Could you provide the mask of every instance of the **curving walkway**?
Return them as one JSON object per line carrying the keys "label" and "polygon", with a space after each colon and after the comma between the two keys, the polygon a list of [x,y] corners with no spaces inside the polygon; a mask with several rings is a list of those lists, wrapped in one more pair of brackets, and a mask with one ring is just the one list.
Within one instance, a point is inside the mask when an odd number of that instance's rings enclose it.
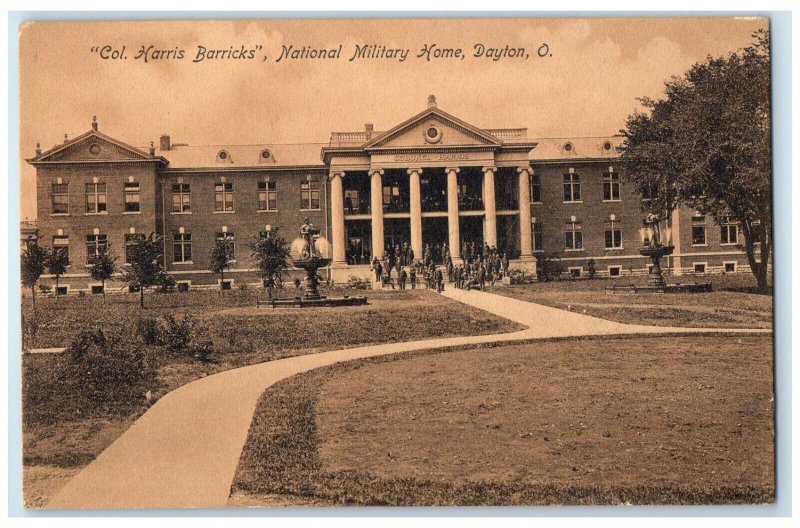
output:
{"label": "curving walkway", "polygon": [[273,384],[290,376],[343,361],[382,355],[433,348],[541,338],[618,334],[741,333],[768,333],[772,330],[661,327],[623,324],[483,292],[447,289],[443,295],[525,325],[527,329],[511,333],[479,336],[443,338],[351,348],[283,359],[227,371],[192,382],[164,396],[122,435],[52,498],[47,508],[221,508],[226,506],[232,482],[258,400],[264,391]]}

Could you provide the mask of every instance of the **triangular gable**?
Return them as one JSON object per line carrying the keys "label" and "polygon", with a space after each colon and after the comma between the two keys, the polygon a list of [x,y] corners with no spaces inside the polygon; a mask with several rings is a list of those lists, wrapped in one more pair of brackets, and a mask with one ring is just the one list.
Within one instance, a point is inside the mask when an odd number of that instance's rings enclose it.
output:
{"label": "triangular gable", "polygon": [[90,131],[38,155],[29,161],[33,163],[39,163],[61,161],[113,161],[154,159],[153,157],[138,149],[94,130]]}
{"label": "triangular gable", "polygon": [[[408,140],[415,144],[423,144],[428,143],[432,146],[467,145],[499,147],[502,143],[496,137],[457,118],[435,107],[431,107],[375,138],[363,146],[365,150],[408,146]],[[424,135],[425,131],[432,123],[442,127],[442,140],[438,141],[425,140]],[[446,128],[455,132],[449,137],[445,134]],[[402,141],[405,137],[406,141]]]}

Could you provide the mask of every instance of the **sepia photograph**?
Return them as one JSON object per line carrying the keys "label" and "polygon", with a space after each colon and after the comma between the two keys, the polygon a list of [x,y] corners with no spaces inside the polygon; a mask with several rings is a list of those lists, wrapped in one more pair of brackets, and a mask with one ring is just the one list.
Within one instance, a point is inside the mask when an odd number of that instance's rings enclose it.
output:
{"label": "sepia photograph", "polygon": [[776,501],[776,411],[773,279],[773,122],[770,18],[745,16],[576,17],[257,18],[218,20],[32,20],[19,27],[19,195],[19,251],[21,346],[21,390],[22,508],[37,510],[253,509],[466,506],[770,505]]}

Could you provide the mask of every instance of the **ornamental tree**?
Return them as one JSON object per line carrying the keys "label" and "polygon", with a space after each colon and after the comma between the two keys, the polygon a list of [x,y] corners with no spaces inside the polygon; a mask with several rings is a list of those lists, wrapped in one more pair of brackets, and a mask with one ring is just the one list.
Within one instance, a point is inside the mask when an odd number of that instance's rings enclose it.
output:
{"label": "ornamental tree", "polygon": [[232,241],[221,239],[217,239],[212,247],[210,254],[210,265],[209,267],[212,272],[220,275],[220,291],[224,291],[224,271],[230,268],[234,259],[234,249]]}
{"label": "ornamental tree", "polygon": [[59,295],[59,282],[60,278],[67,270],[70,263],[67,251],[63,248],[54,248],[47,253],[47,272],[55,277],[55,296],[57,301]]}
{"label": "ornamental tree", "polygon": [[138,290],[140,294],[140,307],[144,309],[144,290],[158,284],[161,276],[165,273],[163,265],[162,237],[151,232],[147,237],[143,237],[135,241],[132,245],[128,246],[129,265],[122,269],[122,281],[134,290]]}
{"label": "ornamental tree", "polygon": [[273,291],[276,285],[282,282],[282,274],[288,270],[288,261],[290,253],[289,243],[279,233],[279,229],[275,228],[271,231],[259,235],[250,243],[251,257],[268,292],[269,298],[272,299]]}
{"label": "ornamental tree", "polygon": [[31,241],[23,252],[21,258],[21,281],[24,286],[30,288],[32,296],[34,321],[36,318],[36,286],[40,278],[44,273],[46,269],[48,256],[46,249]]}
{"label": "ornamental tree", "polygon": [[760,291],[768,291],[767,271],[772,248],[771,126],[769,33],[764,29],[753,34],[754,41],[750,46],[724,57],[708,59],[691,67],[682,77],[674,77],[666,83],[664,99],[640,98],[644,110],[627,117],[621,160],[627,177],[645,198],[642,209],[658,214],[667,214],[682,205],[691,207],[721,223],[724,217],[734,217],[739,224],[744,239],[742,245]]}
{"label": "ornamental tree", "polygon": [[110,244],[99,247],[97,254],[92,256],[89,260],[90,268],[90,274],[92,279],[101,281],[103,298],[104,304],[106,300],[105,284],[107,280],[111,280],[116,270],[116,259],[110,250]]}

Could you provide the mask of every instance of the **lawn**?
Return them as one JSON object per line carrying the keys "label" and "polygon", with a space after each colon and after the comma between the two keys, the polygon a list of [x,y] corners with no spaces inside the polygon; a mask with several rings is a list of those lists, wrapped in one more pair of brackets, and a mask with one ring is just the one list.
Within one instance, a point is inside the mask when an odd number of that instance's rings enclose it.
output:
{"label": "lawn", "polygon": [[[694,280],[712,282],[715,291],[708,293],[643,294],[610,294],[605,291],[606,286],[629,284],[633,282],[641,283],[646,279],[638,276],[634,282],[629,278],[562,281],[523,285],[487,287],[487,291],[501,295],[585,314],[622,323],[685,327],[760,328],[773,328],[773,296],[749,293],[755,282],[750,275],[721,275],[683,281],[688,283]],[[670,284],[679,277],[667,277]]]}
{"label": "lawn", "polygon": [[[259,308],[254,305],[258,294],[254,291],[231,291],[222,296],[217,293],[195,292],[147,295],[146,309],[141,310],[134,295],[109,295],[105,305],[100,297],[39,298],[37,305],[39,322],[36,347],[66,347],[82,329],[99,328],[136,339],[136,323],[139,318],[189,314],[196,319],[199,336],[214,343],[215,352],[210,363],[200,362],[187,355],[162,353],[148,348],[148,357],[156,367],[156,375],[147,401],[143,392],[140,400],[89,416],[61,411],[59,400],[67,397],[60,392],[57,380],[66,360],[62,354],[27,354],[23,356],[23,432],[26,504],[39,506],[78,469],[86,465],[129,427],[132,422],[164,394],[200,377],[242,366],[290,356],[380,342],[391,342],[459,335],[503,333],[520,329],[519,325],[424,290],[407,290],[403,292],[328,290],[331,295],[366,295],[371,303],[362,307],[286,309]],[[30,300],[24,299],[23,312],[29,322],[32,314]]]}
{"label": "lawn", "polygon": [[260,400],[232,489],[231,504],[245,505],[286,504],[435,505],[648,504],[763,503],[774,500],[772,337],[689,336],[558,340],[356,361],[289,378],[269,389]]}

